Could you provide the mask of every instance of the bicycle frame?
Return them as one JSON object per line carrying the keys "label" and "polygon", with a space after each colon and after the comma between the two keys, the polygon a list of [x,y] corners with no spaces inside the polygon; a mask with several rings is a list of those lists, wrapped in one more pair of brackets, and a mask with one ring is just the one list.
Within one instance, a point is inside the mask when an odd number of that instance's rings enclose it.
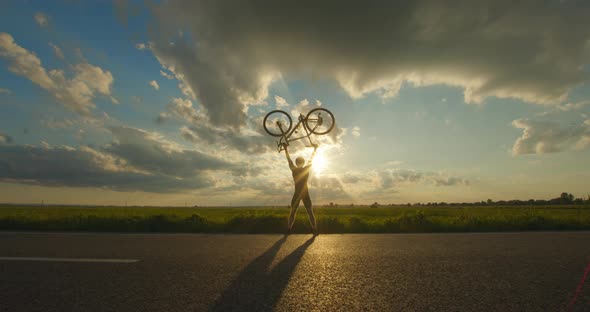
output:
{"label": "bicycle frame", "polygon": [[[293,127],[291,131],[287,132],[283,131],[283,125],[277,120],[277,125],[283,134],[277,142],[277,147],[279,152],[285,149],[285,146],[288,146],[290,142],[298,140],[307,138],[312,146],[313,144],[311,137],[311,132],[307,128],[304,123],[306,119],[304,115],[300,114],[297,124]],[[294,134],[298,132],[301,126],[304,130],[306,134],[295,138],[291,138]],[[318,120],[318,124],[321,125],[321,120],[322,119]]]}

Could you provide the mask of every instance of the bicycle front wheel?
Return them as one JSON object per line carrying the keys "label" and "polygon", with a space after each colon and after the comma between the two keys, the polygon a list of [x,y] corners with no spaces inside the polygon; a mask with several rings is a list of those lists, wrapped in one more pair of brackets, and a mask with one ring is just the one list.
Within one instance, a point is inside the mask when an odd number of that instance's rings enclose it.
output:
{"label": "bicycle front wheel", "polygon": [[317,135],[321,135],[329,133],[333,129],[335,125],[335,119],[332,113],[328,110],[324,108],[315,108],[308,113],[305,119],[305,124],[309,131]]}
{"label": "bicycle front wheel", "polygon": [[287,112],[280,110],[273,110],[267,114],[264,118],[263,122],[263,126],[265,130],[268,134],[272,136],[279,137],[286,135],[290,131],[292,127],[292,120],[290,116]]}

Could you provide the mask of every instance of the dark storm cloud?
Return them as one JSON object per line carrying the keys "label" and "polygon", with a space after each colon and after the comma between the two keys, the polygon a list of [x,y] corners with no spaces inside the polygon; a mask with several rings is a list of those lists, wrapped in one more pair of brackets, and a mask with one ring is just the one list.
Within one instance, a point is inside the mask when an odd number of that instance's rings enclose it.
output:
{"label": "dark storm cloud", "polygon": [[125,127],[115,127],[110,129],[114,137],[113,143],[97,148],[84,146],[76,148],[66,146],[56,147],[19,146],[15,145],[0,145],[0,181],[51,186],[100,187],[121,191],[142,191],[166,193],[198,189],[216,185],[208,173],[216,171],[226,172],[236,175],[250,175],[256,173],[257,168],[244,167],[197,151],[183,149],[173,144],[167,142],[156,134],[138,129]]}
{"label": "dark storm cloud", "polygon": [[[236,126],[245,123],[244,105],[262,101],[267,95],[269,83],[276,77],[285,77],[303,70],[311,71],[317,76],[335,79],[353,97],[376,91],[385,96],[395,96],[402,82],[409,81],[416,85],[445,84],[463,88],[466,102],[479,103],[487,97],[515,98],[534,103],[556,104],[565,99],[572,88],[589,78],[582,67],[590,61],[590,1],[517,1],[497,0],[444,2],[436,0],[399,1],[184,1],[176,0],[154,6],[150,48],[162,64],[180,80],[180,87],[189,96],[198,98],[213,123]],[[180,28],[186,35],[178,36]]]}

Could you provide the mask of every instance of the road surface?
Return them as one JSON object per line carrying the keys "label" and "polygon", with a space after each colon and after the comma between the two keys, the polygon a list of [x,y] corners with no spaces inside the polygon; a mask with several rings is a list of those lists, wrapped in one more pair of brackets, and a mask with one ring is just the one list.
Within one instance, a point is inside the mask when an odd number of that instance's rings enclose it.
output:
{"label": "road surface", "polygon": [[0,311],[279,311],[557,311],[566,309],[579,289],[572,311],[590,311],[590,286],[581,283],[590,261],[590,232],[528,232],[530,233],[335,235],[321,235],[314,239],[309,235],[293,235],[286,238],[279,235],[134,234],[62,233],[0,233]]}

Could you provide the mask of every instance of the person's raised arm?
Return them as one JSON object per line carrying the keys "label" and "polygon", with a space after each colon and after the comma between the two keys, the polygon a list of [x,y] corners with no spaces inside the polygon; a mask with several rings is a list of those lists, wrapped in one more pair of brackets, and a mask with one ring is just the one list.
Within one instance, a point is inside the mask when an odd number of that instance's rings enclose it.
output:
{"label": "person's raised arm", "polygon": [[288,147],[285,143],[284,147],[285,153],[289,166],[290,169],[294,169],[295,167],[292,161],[288,151]]}

